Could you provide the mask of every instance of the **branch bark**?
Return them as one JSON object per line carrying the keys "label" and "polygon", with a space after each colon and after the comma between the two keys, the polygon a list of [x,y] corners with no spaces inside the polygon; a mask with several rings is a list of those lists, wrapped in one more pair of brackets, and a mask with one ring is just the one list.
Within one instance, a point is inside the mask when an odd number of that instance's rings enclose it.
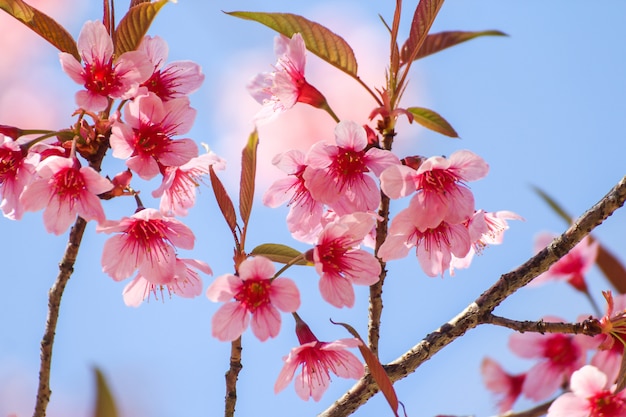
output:
{"label": "branch bark", "polygon": [[[601,200],[588,210],[560,236],[554,239],[552,243],[516,269],[501,276],[498,281],[456,316],[428,335],[421,341],[404,354],[384,367],[393,383],[413,373],[423,363],[435,355],[439,351],[469,330],[487,322],[492,311],[505,299],[527,284],[534,278],[547,270],[550,266],[567,253],[596,227],[609,217],[614,211],[623,206],[626,199],[626,177],[623,177]],[[339,399],[319,416],[326,417],[346,416],[351,414],[378,392],[378,386],[368,373]]]}

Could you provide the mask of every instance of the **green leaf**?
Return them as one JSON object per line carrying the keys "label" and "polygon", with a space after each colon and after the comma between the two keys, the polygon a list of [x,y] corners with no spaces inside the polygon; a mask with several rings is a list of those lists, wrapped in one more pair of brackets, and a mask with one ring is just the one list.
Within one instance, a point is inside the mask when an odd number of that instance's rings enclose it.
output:
{"label": "green leaf", "polygon": [[[599,244],[598,251],[596,259],[596,263],[607,279],[615,288],[619,292],[623,294],[626,293],[626,269],[616,256],[613,254],[601,244]],[[549,195],[544,191],[538,187],[532,186],[533,189],[553,210],[560,217],[570,226],[575,220]],[[590,234],[590,239],[595,240]]]}
{"label": "green leaf", "polygon": [[97,390],[96,395],[96,402],[93,417],[117,417],[118,415],[116,408],[114,399],[112,394],[102,373],[98,368],[94,368],[94,371],[96,379],[96,386]]}
{"label": "green leaf", "polygon": [[411,107],[406,109],[406,110],[412,114],[416,122],[429,129],[447,136],[455,138],[459,137],[457,133],[445,119],[437,113],[428,109],[420,107]]}
{"label": "green leaf", "polygon": [[443,0],[420,0],[420,1],[415,11],[410,31],[409,37],[405,42],[402,48],[401,56],[407,58],[402,61],[406,62],[410,62],[414,60],[423,44],[438,12],[443,4]]}
{"label": "green leaf", "polygon": [[325,27],[317,23],[298,15],[286,13],[273,13],[255,12],[235,11],[225,13],[227,14],[244,19],[258,22],[290,38],[296,33],[300,33],[306,45],[307,49],[320,58],[355,78],[357,77],[357,62],[352,49],[345,40]]}
{"label": "green leaf", "polygon": [[77,48],[76,42],[66,29],[53,19],[44,13],[20,0],[0,0],[0,8],[21,22],[54,46],[62,52],[66,52],[72,54],[78,61],[82,60]]}
{"label": "green leaf", "polygon": [[212,186],[218,205],[233,235],[236,236],[237,224],[237,219],[233,203],[219,178],[217,176],[212,166],[209,166],[209,173]]}
{"label": "green leaf", "polygon": [[[438,52],[445,49],[478,37],[487,36],[509,36],[505,33],[497,30],[487,30],[483,31],[446,31],[427,35],[425,40],[414,59],[415,60],[419,59]],[[402,49],[401,60],[404,65],[409,58],[409,49],[405,44]]]}
{"label": "green leaf", "polygon": [[239,208],[241,217],[243,222],[244,228],[247,226],[252,209],[254,196],[257,156],[257,150],[259,142],[258,133],[255,129],[250,135],[247,143],[242,152],[242,168],[240,184],[240,195]]}
{"label": "green leaf", "polygon": [[115,32],[114,41],[115,52],[118,57],[125,52],[136,50],[149,28],[154,19],[159,11],[169,0],[161,0],[154,2],[142,2],[130,8],[125,16],[121,20],[118,25]]}
{"label": "green leaf", "polygon": [[[263,256],[275,262],[286,264],[303,254],[297,250],[285,245],[279,244],[271,244],[261,244],[253,249],[250,254],[256,256]],[[294,264],[299,265],[306,265],[311,266],[315,264],[308,262],[304,259],[300,260]]]}
{"label": "green leaf", "polygon": [[399,403],[396,392],[390,379],[383,366],[378,359],[363,341],[357,331],[351,326],[345,323],[336,322],[330,321],[334,324],[341,325],[356,338],[361,341],[361,345],[358,347],[368,367],[370,373],[389,404],[396,417],[399,417],[398,412]]}

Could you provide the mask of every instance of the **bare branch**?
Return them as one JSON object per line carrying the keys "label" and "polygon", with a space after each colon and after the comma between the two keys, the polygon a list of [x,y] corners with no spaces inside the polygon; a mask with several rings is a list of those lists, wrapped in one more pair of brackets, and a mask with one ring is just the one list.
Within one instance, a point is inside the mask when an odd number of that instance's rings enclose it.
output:
{"label": "bare branch", "polygon": [[584,334],[590,336],[594,336],[600,334],[602,330],[598,319],[590,318],[579,323],[565,323],[538,321],[517,321],[487,313],[484,318],[482,323],[487,324],[492,324],[508,328],[522,333],[526,332],[551,333],[578,334]]}
{"label": "bare branch", "polygon": [[242,346],[241,341],[241,336],[232,342],[231,347],[230,366],[225,375],[226,385],[225,408],[225,417],[233,417],[235,414],[235,409],[237,398],[237,390],[236,386],[238,378],[238,375],[242,368],[241,359]]}

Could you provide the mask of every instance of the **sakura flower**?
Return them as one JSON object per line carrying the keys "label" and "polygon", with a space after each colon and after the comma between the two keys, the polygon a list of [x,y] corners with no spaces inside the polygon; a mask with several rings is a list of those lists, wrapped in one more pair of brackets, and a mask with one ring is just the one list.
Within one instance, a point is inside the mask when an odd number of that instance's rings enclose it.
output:
{"label": "sakura flower", "polygon": [[380,191],[374,179],[367,173],[372,172],[378,176],[386,168],[400,163],[398,158],[391,152],[375,148],[366,149],[368,141],[365,129],[353,121],[342,121],[335,127],[335,135],[336,145],[330,145],[320,142],[312,146],[307,156],[307,163],[310,169],[305,170],[303,175],[306,186],[315,200],[328,205],[339,215],[377,210],[380,201]]}
{"label": "sakura flower", "polygon": [[381,183],[381,188],[386,195],[394,199],[409,195],[416,191],[409,204],[410,209],[414,211],[418,220],[417,225],[421,230],[437,227],[442,221],[452,224],[464,223],[474,214],[474,198],[472,193],[463,183],[480,179],[487,174],[489,167],[482,158],[467,150],[455,151],[449,158],[437,156],[426,159],[416,168],[404,165],[393,165],[388,168],[380,175]]}
{"label": "sakura flower", "polygon": [[118,221],[108,221],[96,228],[96,232],[111,233],[119,233],[105,241],[101,262],[104,272],[117,281],[130,277],[134,271],[138,270],[139,275],[154,284],[161,285],[170,284],[176,274],[176,259],[175,247],[186,249],[193,249],[195,238],[192,231],[181,222],[173,218],[163,216],[158,210],[147,208],[141,210],[129,217],[125,217]]}
{"label": "sakura flower", "polygon": [[162,183],[159,188],[152,192],[152,196],[156,198],[161,197],[160,206],[161,212],[168,215],[186,216],[189,209],[195,204],[196,196],[196,190],[203,175],[209,174],[209,167],[212,166],[216,169],[225,169],[225,161],[212,152],[208,152],[192,159],[185,164],[177,167],[165,167],[164,170]]}
{"label": "sakura flower", "polygon": [[[509,340],[509,346],[512,351],[523,358],[537,358],[541,360],[527,372],[522,388],[522,393],[532,400],[539,401],[547,398],[568,380],[572,373],[584,365],[586,360],[586,349],[578,340],[571,335],[560,334],[514,333]],[[545,317],[544,321],[555,322],[564,322],[558,317]]]}
{"label": "sakura flower", "polygon": [[168,47],[166,42],[161,38],[157,36],[153,37],[145,36],[137,50],[144,53],[154,68],[152,75],[142,85],[165,101],[187,95],[197,90],[204,80],[204,76],[199,65],[190,61],[177,61],[165,65],[168,53]]}
{"label": "sakura flower", "polygon": [[381,266],[379,262],[372,254],[358,248],[358,246],[376,223],[375,219],[370,215],[365,213],[356,213],[336,218],[333,222],[326,225],[319,236],[318,241],[313,251],[313,258],[316,270],[321,276],[319,287],[323,298],[332,305],[340,308],[344,306],[353,307],[355,299],[352,284],[365,285],[372,285],[378,281],[381,270]]}
{"label": "sakura flower", "polygon": [[278,57],[274,73],[260,73],[248,84],[247,88],[253,98],[264,106],[253,119],[258,122],[268,122],[281,113],[291,108],[298,102],[306,103],[318,108],[327,107],[326,100],[321,93],[307,82],[304,75],[306,59],[306,47],[304,41],[299,33],[295,33],[290,40],[282,35],[275,38],[275,52]]}
{"label": "sakura flower", "polygon": [[552,404],[548,410],[547,417],[621,417],[626,415],[626,391],[614,392],[615,386],[611,387],[605,374],[593,366],[587,364],[573,373],[570,380],[570,387],[571,391],[559,396]]}
{"label": "sakura flower", "polygon": [[526,374],[512,375],[506,373],[498,363],[489,358],[484,358],[481,364],[481,372],[486,388],[500,397],[497,402],[499,412],[503,414],[512,409],[513,405],[521,393]]}
{"label": "sakura flower", "polygon": [[356,379],[363,377],[364,371],[364,366],[353,354],[345,349],[356,347],[362,344],[357,338],[342,339],[332,342],[320,342],[302,320],[296,316],[296,332],[301,346],[292,349],[288,356],[284,358],[285,364],[278,377],[273,390],[278,393],[288,385],[294,377],[296,371],[301,365],[302,371],[298,375],[294,384],[296,392],[300,398],[306,401],[312,397],[315,401],[319,401],[330,384],[330,371],[340,377]]}
{"label": "sakura flower", "polygon": [[[555,263],[545,272],[532,281],[530,285],[536,285],[544,283],[550,280],[563,280],[567,282],[577,290],[583,292],[587,292],[587,287],[584,276],[593,265],[596,259],[598,251],[598,242],[594,242],[588,237],[586,237],[569,252]],[[535,238],[535,251],[536,253],[548,246],[551,243],[555,236],[549,233],[542,233]]]}
{"label": "sakura flower", "polygon": [[24,189],[31,181],[35,173],[37,163],[39,162],[39,155],[35,153],[29,153],[25,155],[18,144],[9,137],[0,134],[0,207],[4,216],[10,219],[17,220],[21,219],[24,209],[19,199],[20,195]]}
{"label": "sakura flower", "polygon": [[504,232],[509,228],[507,220],[524,220],[521,216],[509,211],[485,212],[482,210],[477,210],[467,224],[468,229],[472,243],[469,251],[465,257],[459,258],[453,256],[450,265],[450,276],[454,275],[454,269],[468,268],[473,260],[474,254],[480,254],[484,248],[491,244],[499,244],[503,241]]}
{"label": "sakura flower", "polygon": [[126,165],[142,178],[147,180],[152,178],[160,172],[161,167],[177,167],[185,164],[198,155],[198,147],[192,139],[183,139],[173,140],[172,136],[187,133],[192,125],[197,111],[189,106],[189,100],[185,97],[162,102],[154,93],[148,95],[140,96],[135,99],[124,108],[124,115],[125,123],[117,121],[113,126],[110,141],[114,157],[127,159]]}
{"label": "sakura flower", "polygon": [[271,337],[277,336],[280,330],[281,320],[279,310],[286,312],[294,312],[300,307],[300,295],[294,282],[287,278],[272,278],[275,272],[275,268],[271,261],[263,257],[255,257],[244,260],[239,267],[239,275],[226,274],[219,277],[208,287],[206,294],[210,300],[216,302],[226,302],[214,315],[212,319],[212,335],[222,341],[229,341],[237,339],[249,325],[252,316],[251,325],[252,331],[259,340],[264,341]]}
{"label": "sakura flower", "polygon": [[315,200],[306,186],[303,176],[306,167],[305,156],[300,150],[291,150],[275,156],[272,163],[288,174],[287,178],[280,179],[270,186],[263,196],[263,203],[269,207],[277,207],[286,201],[290,209],[286,219],[289,230],[296,239],[308,243],[313,243],[321,229],[321,220],[323,213],[323,204]]}
{"label": "sakura flower", "polygon": [[399,212],[393,219],[386,239],[379,249],[377,254],[384,262],[405,257],[412,247],[417,247],[416,252],[421,267],[428,276],[434,277],[439,275],[443,276],[444,271],[449,268],[453,257],[462,258],[470,251],[471,241],[467,227],[463,224],[450,224],[442,221],[436,228],[420,230],[417,225],[416,213],[410,207]]}
{"label": "sakura flower", "polygon": [[36,211],[44,209],[43,218],[46,230],[57,235],[64,233],[75,220],[78,215],[87,221],[95,220],[99,223],[105,222],[105,214],[100,201],[97,195],[113,189],[112,183],[98,174],[95,170],[89,167],[81,167],[76,159],[57,156],[50,156],[38,165],[37,170],[38,179],[26,187],[20,198],[21,203],[25,211]]}
{"label": "sakura flower", "polygon": [[152,73],[153,67],[143,52],[131,51],[122,54],[114,60],[113,56],[114,50],[113,41],[101,21],[88,21],[84,25],[78,38],[77,44],[84,66],[72,54],[61,52],[59,56],[63,70],[76,82],[84,86],[85,90],[79,91],[76,95],[76,103],[83,109],[93,111],[100,111],[105,110],[109,103],[109,99],[130,99],[137,93],[139,85],[148,79]]}
{"label": "sakura flower", "polygon": [[123,295],[124,302],[127,306],[138,307],[145,299],[150,297],[151,293],[157,300],[159,291],[163,299],[163,292],[166,291],[170,294],[175,294],[185,298],[192,298],[202,294],[202,282],[200,276],[195,270],[196,269],[207,274],[212,274],[211,268],[205,263],[201,261],[192,259],[182,259],[176,258],[175,271],[170,281],[166,284],[156,284],[145,278],[139,274],[124,288]]}

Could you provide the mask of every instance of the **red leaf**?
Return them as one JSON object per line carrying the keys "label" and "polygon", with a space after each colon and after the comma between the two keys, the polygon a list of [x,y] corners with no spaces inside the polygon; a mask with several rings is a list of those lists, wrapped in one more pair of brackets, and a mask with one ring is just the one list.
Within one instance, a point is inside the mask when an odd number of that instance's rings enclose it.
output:
{"label": "red leaf", "polygon": [[[416,60],[448,48],[481,36],[509,36],[501,31],[493,30],[487,30],[485,31],[446,31],[428,35],[414,58]],[[402,48],[401,62],[403,66],[408,61],[409,57],[410,49],[406,43]]]}
{"label": "red leaf", "polygon": [[432,25],[436,16],[440,9],[443,3],[443,0],[420,0],[414,14],[409,37],[404,44],[400,55],[407,58],[402,60],[405,62],[410,62],[414,60],[423,44]]}
{"label": "red leaf", "polygon": [[159,11],[169,0],[160,0],[155,2],[143,2],[131,7],[119,23],[115,31],[114,42],[115,52],[118,57],[125,52],[136,50],[146,33],[155,17]]}
{"label": "red leaf", "polygon": [[222,183],[216,175],[212,166],[210,166],[209,169],[210,178],[213,190],[219,207],[233,235],[236,236],[237,224],[237,220],[236,215],[232,201],[229,196]]}
{"label": "red leaf", "polygon": [[447,136],[455,138],[459,137],[457,133],[449,123],[444,118],[434,111],[420,107],[410,107],[410,108],[405,109],[412,114],[416,122],[429,129]]}
{"label": "red leaf", "polygon": [[242,152],[242,168],[240,184],[240,196],[239,207],[244,229],[248,227],[247,226],[252,208],[254,196],[257,155],[257,150],[259,142],[257,130],[250,134],[248,141]]}

